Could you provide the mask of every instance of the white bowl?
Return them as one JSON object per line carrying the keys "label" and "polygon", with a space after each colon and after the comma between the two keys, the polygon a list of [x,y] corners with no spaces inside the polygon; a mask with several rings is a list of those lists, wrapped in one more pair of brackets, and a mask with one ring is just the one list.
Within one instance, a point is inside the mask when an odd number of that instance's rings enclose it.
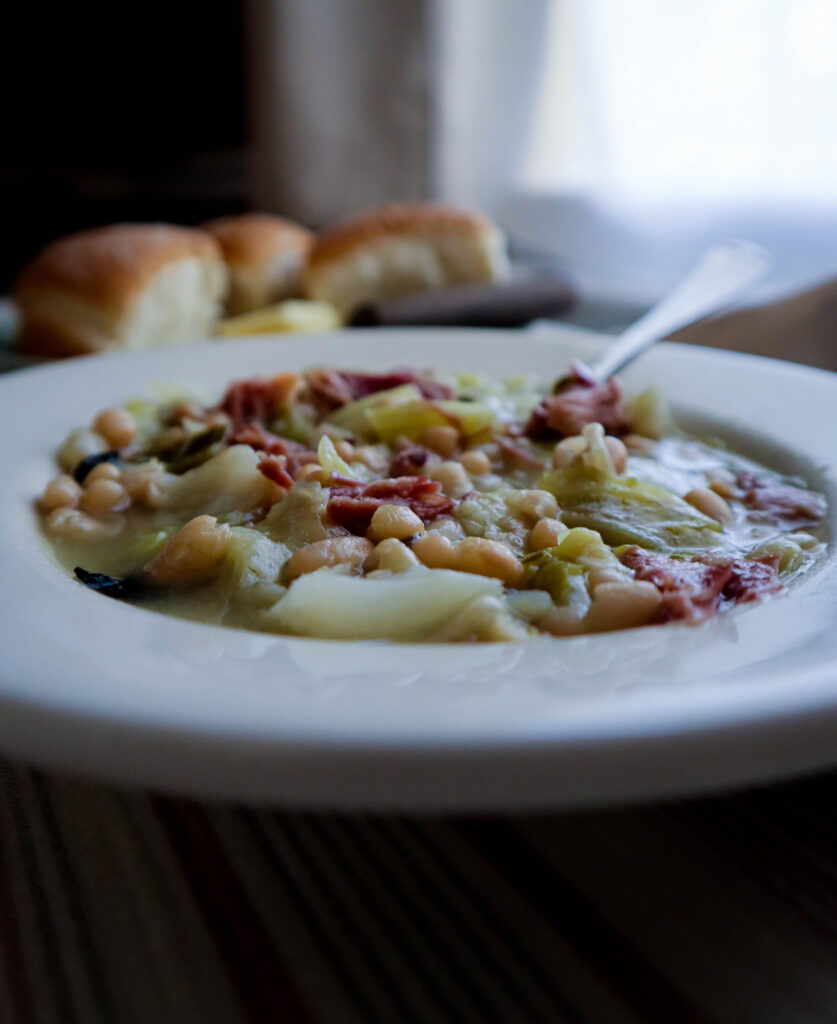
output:
{"label": "white bowl", "polygon": [[[116,602],[84,588],[60,570],[39,533],[33,502],[54,471],[54,451],[67,432],[107,405],[150,392],[160,382],[186,383],[218,396],[229,379],[325,363],[376,370],[404,365],[507,374],[533,370],[549,381],[565,370],[571,357],[592,358],[602,340],[574,329],[542,333],[454,330],[360,331],[203,344],[84,359],[12,374],[0,381],[0,548],[3,582],[0,598],[0,753],[41,765],[171,791],[320,807],[412,809],[550,807],[622,801],[778,777],[837,762],[837,574],[833,556],[787,595],[728,614],[700,627],[669,625],[588,637],[543,640],[521,645],[402,645],[297,639],[194,624]],[[770,360],[666,344],[645,355],[624,377],[629,390],[658,382],[676,407],[711,418],[757,455],[803,474],[828,496],[833,536],[837,458],[837,376]]]}

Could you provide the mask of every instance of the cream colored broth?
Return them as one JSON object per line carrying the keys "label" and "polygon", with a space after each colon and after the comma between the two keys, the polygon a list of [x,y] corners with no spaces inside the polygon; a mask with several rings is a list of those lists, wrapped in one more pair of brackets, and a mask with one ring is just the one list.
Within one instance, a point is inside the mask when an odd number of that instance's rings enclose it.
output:
{"label": "cream colored broth", "polygon": [[[288,375],[233,386],[217,406],[135,403],[126,411],[101,413],[91,426],[105,433],[76,432],[59,452],[59,465],[74,470],[81,458],[119,445],[109,464],[97,466],[78,484],[66,472],[48,485],[40,502],[45,534],[62,566],[129,582],[137,605],[183,618],[250,629],[337,638],[448,641],[525,640],[546,633],[558,636],[674,621],[701,622],[736,602],[748,603],[776,593],[811,568],[824,550],[819,524],[824,505],[803,486],[735,453],[678,434],[658,395],[626,405],[616,384],[596,406],[612,433],[593,420],[574,435],[538,423],[539,409],[557,421],[595,395],[590,384],[576,382],[555,397],[519,379],[506,384],[469,375],[440,381],[420,375],[354,398],[343,393],[368,386],[368,375],[315,371],[304,378]],[[783,500],[800,496],[807,515],[775,514]]]}

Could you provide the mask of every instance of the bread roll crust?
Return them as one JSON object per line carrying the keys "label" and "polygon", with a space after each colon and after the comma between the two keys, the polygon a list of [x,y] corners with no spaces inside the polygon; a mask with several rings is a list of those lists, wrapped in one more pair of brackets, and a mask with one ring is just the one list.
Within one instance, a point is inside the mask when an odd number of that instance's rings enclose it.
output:
{"label": "bread roll crust", "polygon": [[23,315],[18,345],[22,351],[43,356],[73,356],[117,348],[134,347],[193,339],[211,332],[217,322],[220,306],[227,284],[227,272],[217,241],[206,231],[163,224],[119,224],[84,231],[52,242],[25,268],[16,281],[12,294]]}
{"label": "bread roll crust", "polygon": [[330,302],[347,319],[364,304],[449,286],[493,281],[507,275],[508,265],[504,237],[494,223],[480,213],[433,204],[391,205],[339,224],[322,235],[310,257],[305,275],[305,289],[309,298]]}
{"label": "bread roll crust", "polygon": [[221,247],[225,261],[233,267],[255,267],[273,259],[279,251],[292,250],[305,254],[313,247],[315,239],[313,232],[289,220],[266,213],[249,213],[218,218],[203,224],[204,229],[212,234]]}
{"label": "bread roll crust", "polygon": [[342,221],[321,234],[309,258],[308,267],[313,271],[352,252],[356,248],[384,237],[407,236],[459,235],[477,240],[496,235],[498,230],[492,221],[481,213],[438,204],[417,203],[413,204],[389,204],[379,209]]}
{"label": "bread roll crust", "polygon": [[23,269],[13,288],[13,297],[26,313],[29,298],[45,292],[59,292],[88,303],[117,318],[127,311],[153,277],[166,265],[177,260],[189,258],[220,260],[221,252],[217,241],[206,231],[164,224],[117,224],[82,231],[51,243]]}
{"label": "bread roll crust", "polygon": [[248,313],[302,294],[302,274],[315,239],[314,234],[296,223],[274,215],[262,213],[251,213],[215,219],[203,225],[220,244],[229,274],[230,285],[226,301],[226,313],[232,316]]}

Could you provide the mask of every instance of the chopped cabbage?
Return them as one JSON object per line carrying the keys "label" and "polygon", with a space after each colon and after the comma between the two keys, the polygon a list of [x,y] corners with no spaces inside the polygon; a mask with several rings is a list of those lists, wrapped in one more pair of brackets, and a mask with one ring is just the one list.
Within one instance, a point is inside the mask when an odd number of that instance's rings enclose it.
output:
{"label": "chopped cabbage", "polygon": [[297,483],[280,502],[273,506],[260,527],[270,538],[286,546],[293,552],[308,544],[325,539],[328,535],[322,521],[328,499],[328,492],[317,481],[305,480]]}
{"label": "chopped cabbage", "polygon": [[631,429],[635,433],[648,438],[659,439],[675,433],[675,424],[667,401],[657,387],[651,387],[631,397],[628,406],[628,417]]}
{"label": "chopped cabbage", "polygon": [[391,407],[408,403],[420,402],[422,398],[420,390],[416,384],[409,383],[389,389],[378,391],[348,403],[329,415],[330,422],[356,435],[363,437],[373,437],[375,432],[370,420],[370,414],[372,410]]}
{"label": "chopped cabbage", "polygon": [[416,441],[427,428],[438,425],[454,425],[471,439],[484,431],[489,432],[495,424],[494,412],[485,404],[474,402],[419,400],[372,408],[367,413],[368,422],[381,442],[392,443],[399,437],[405,437]]}
{"label": "chopped cabbage", "polygon": [[268,612],[266,621],[277,631],[336,639],[384,639],[402,641],[419,641],[431,639],[471,602],[482,596],[502,597],[503,587],[499,580],[477,575],[444,570],[413,569],[388,577],[369,580],[325,568],[301,577],[292,583],[286,595]]}
{"label": "chopped cabbage", "polygon": [[540,486],[552,493],[558,501],[562,521],[569,526],[584,526],[598,532],[606,543],[612,546],[632,544],[669,554],[686,554],[711,548],[728,550],[730,541],[723,536],[721,524],[699,512],[680,497],[660,487],[634,479],[615,477],[604,480],[594,480],[575,467],[565,470],[550,471],[543,475]]}
{"label": "chopped cabbage", "polygon": [[283,544],[273,541],[264,533],[245,527],[231,527],[231,539],[225,554],[225,569],[237,587],[245,588],[260,583],[272,583],[277,580],[281,567],[291,554],[290,549]]}
{"label": "chopped cabbage", "polygon": [[317,453],[320,464],[327,473],[335,473],[355,480],[355,475],[352,469],[341,457],[337,452],[334,444],[328,436],[324,435],[320,438]]}
{"label": "chopped cabbage", "polygon": [[776,537],[761,544],[750,553],[749,557],[755,559],[773,556],[778,556],[777,570],[782,575],[797,572],[804,564],[806,560],[802,545],[791,535]]}
{"label": "chopped cabbage", "polygon": [[199,513],[217,516],[236,511],[245,511],[271,504],[275,491],[275,485],[259,471],[260,454],[247,445],[234,445],[222,451],[199,466],[177,477],[172,477],[166,492],[163,507],[175,510],[184,517]]}

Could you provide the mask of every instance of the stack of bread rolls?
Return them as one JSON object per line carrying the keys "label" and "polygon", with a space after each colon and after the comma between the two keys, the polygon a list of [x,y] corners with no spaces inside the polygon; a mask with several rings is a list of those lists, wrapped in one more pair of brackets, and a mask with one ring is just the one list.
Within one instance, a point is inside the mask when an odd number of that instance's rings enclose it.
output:
{"label": "stack of bread rolls", "polygon": [[50,244],[22,271],[12,292],[21,315],[19,346],[26,353],[56,357],[198,340],[216,335],[223,317],[238,317],[298,297],[330,305],[342,320],[366,303],[447,286],[498,280],[508,272],[504,235],[488,218],[474,212],[430,204],[391,205],[333,226],[318,237],[302,226],[273,215],[257,213],[216,219],[196,229],[162,224],[120,224],[83,231]]}

